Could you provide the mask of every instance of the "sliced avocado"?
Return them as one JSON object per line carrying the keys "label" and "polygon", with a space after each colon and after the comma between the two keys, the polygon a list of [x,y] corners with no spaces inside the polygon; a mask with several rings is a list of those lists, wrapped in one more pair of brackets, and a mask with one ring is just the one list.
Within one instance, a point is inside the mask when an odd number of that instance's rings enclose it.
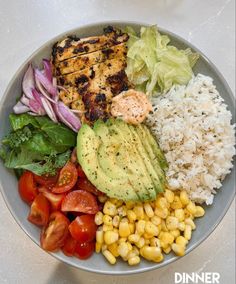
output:
{"label": "sliced avocado", "polygon": [[129,156],[130,161],[123,165],[127,166],[129,171],[134,173],[135,178],[131,182],[134,187],[138,191],[136,191],[141,201],[152,200],[156,198],[156,193],[155,186],[151,179],[144,162],[138,150],[136,149],[135,140],[127,124],[120,120],[113,121],[109,129],[113,129],[119,135],[118,138],[124,141],[125,150],[124,153],[124,162]]}
{"label": "sliced avocado", "polygon": [[155,169],[145,148],[142,143],[142,141],[140,138],[140,137],[137,132],[136,127],[130,125],[128,126],[131,132],[133,137],[133,141],[135,141],[135,145],[139,153],[139,154],[143,160],[147,170],[147,172],[149,175],[155,187],[156,191],[156,193],[159,193],[164,191],[164,185],[160,180],[158,175]]}
{"label": "sliced avocado", "polygon": [[165,157],[158,144],[152,135],[149,129],[144,125],[143,124],[143,128],[146,134],[146,138],[151,146],[153,150],[153,151],[158,158],[158,160],[162,169],[164,170],[168,169],[168,164]]}
{"label": "sliced avocado", "polygon": [[110,197],[112,197],[124,200],[131,200],[135,201],[139,199],[136,193],[133,188],[125,177],[121,179],[119,178],[112,178],[106,175],[102,169],[99,163],[97,154],[100,144],[102,143],[100,138],[96,135],[92,128],[86,124],[83,124],[78,134],[77,139],[77,154],[78,160],[86,175],[93,185],[97,187],[101,191],[105,193]]}
{"label": "sliced avocado", "polygon": [[99,147],[98,150],[98,160],[100,165],[102,169],[106,174],[107,175],[112,178],[121,178],[126,177],[127,180],[128,178],[128,173],[123,168],[118,165],[116,160],[119,155],[119,150],[121,146],[121,142],[117,139],[111,136],[109,132],[109,130],[107,126],[103,121],[99,120],[94,124],[94,125],[93,129],[95,133],[100,139],[102,142]]}
{"label": "sliced avocado", "polygon": [[145,133],[144,126],[142,125],[138,125],[136,128],[137,134],[138,134],[143,145],[146,150],[146,152],[150,159],[156,172],[157,173],[162,184],[164,184],[166,183],[166,179],[165,174],[160,165],[158,158],[158,156],[156,156],[150,143],[149,142]]}

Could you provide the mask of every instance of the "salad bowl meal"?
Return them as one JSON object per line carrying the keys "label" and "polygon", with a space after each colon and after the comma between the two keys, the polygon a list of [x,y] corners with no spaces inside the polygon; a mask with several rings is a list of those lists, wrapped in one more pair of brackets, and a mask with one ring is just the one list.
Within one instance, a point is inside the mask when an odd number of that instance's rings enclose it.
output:
{"label": "salad bowl meal", "polygon": [[88,271],[111,274],[128,274],[147,271],[166,265],[185,255],[201,243],[217,226],[227,211],[234,197],[235,109],[233,96],[226,82],[214,66],[201,52],[179,37],[158,27],[132,23],[115,22],[95,24],[75,29],[57,37],[38,49],[18,71],[8,86],[0,105],[0,181],[3,197],[16,221],[34,242],[63,262]]}

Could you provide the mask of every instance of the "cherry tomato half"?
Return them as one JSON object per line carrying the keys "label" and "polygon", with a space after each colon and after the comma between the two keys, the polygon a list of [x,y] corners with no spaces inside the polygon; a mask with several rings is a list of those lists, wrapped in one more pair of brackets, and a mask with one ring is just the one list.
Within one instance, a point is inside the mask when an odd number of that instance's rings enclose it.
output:
{"label": "cherry tomato half", "polygon": [[67,256],[73,256],[76,248],[77,242],[75,239],[74,240],[70,234],[68,234],[67,238],[66,238],[64,246],[62,248],[63,253]]}
{"label": "cherry tomato half", "polygon": [[87,242],[83,243],[77,243],[76,247],[75,248],[74,254],[77,258],[82,259],[86,259],[90,257],[93,253],[95,249],[95,242]]}
{"label": "cherry tomato half", "polygon": [[53,187],[52,188],[52,192],[55,193],[63,193],[68,191],[73,188],[77,181],[78,175],[77,170],[75,165],[69,161],[68,161],[66,165],[64,166],[60,172],[59,177],[59,178],[56,185]]}
{"label": "cherry tomato half", "polygon": [[74,190],[76,191],[69,192],[66,196],[62,203],[61,210],[65,212],[65,211],[69,211],[80,212],[90,214],[96,214],[99,210],[97,202],[95,196],[91,194],[91,193],[84,190]]}
{"label": "cherry tomato half", "polygon": [[38,188],[38,191],[42,193],[48,200],[50,202],[52,211],[57,211],[61,209],[61,206],[62,202],[66,195],[64,194],[56,194],[52,193],[49,189],[43,186],[42,186]]}
{"label": "cherry tomato half", "polygon": [[50,209],[50,205],[49,202],[44,195],[40,193],[40,194],[37,195],[33,202],[31,206],[30,212],[28,218],[29,221],[34,224],[40,226],[46,226],[48,222],[49,218]]}
{"label": "cherry tomato half", "polygon": [[44,175],[41,176],[34,174],[34,179],[36,182],[38,184],[42,186],[52,187],[53,186],[56,184],[59,177],[59,169],[56,174],[57,175],[52,176]]}
{"label": "cherry tomato half", "polygon": [[73,220],[69,226],[69,230],[71,234],[72,237],[76,240],[82,243],[92,241],[94,238],[95,240],[97,226],[96,225],[94,221],[94,216],[92,215],[81,215],[83,216],[78,216],[74,221]]}
{"label": "cherry tomato half", "polygon": [[84,190],[92,193],[95,195],[100,196],[105,194],[103,193],[96,188],[87,178],[79,178],[77,184],[78,189]]}
{"label": "cherry tomato half", "polygon": [[68,227],[70,222],[69,221],[61,212],[57,211],[51,214],[49,218],[49,222],[48,225],[43,228],[40,239],[41,245],[42,248],[47,251],[53,251],[57,250],[63,246],[68,235]]}
{"label": "cherry tomato half", "polygon": [[18,190],[21,197],[24,202],[31,204],[37,195],[38,194],[35,181],[34,180],[33,175],[34,174],[29,171],[25,171],[21,177],[20,177],[18,185]]}

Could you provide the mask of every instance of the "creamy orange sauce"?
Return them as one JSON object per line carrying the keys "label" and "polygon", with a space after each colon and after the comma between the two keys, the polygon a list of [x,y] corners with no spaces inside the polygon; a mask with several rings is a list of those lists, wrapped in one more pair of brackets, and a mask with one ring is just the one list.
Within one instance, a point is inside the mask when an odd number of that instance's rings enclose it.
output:
{"label": "creamy orange sauce", "polygon": [[152,109],[152,106],[147,97],[144,93],[136,91],[132,89],[128,90],[121,93],[112,99],[111,112],[112,116],[120,118],[126,122],[132,124],[136,125],[142,123],[146,117]]}

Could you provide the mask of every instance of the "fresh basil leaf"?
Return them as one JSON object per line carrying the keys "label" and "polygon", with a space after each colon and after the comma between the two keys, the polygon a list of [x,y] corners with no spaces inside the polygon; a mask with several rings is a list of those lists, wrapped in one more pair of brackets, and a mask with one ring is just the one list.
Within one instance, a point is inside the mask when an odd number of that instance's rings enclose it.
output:
{"label": "fresh basil leaf", "polygon": [[45,132],[48,136],[51,141],[55,144],[62,145],[69,147],[74,147],[76,144],[76,133],[71,130],[67,127],[61,124],[57,123],[55,123],[46,117],[35,117],[36,120],[40,126],[41,130]]}
{"label": "fresh basil leaf", "polygon": [[35,128],[39,128],[39,126],[35,118],[35,117],[32,116],[26,113],[22,114],[10,114],[9,117],[11,125],[13,129],[13,131],[15,131],[22,128],[27,125],[31,125],[30,124]]}

